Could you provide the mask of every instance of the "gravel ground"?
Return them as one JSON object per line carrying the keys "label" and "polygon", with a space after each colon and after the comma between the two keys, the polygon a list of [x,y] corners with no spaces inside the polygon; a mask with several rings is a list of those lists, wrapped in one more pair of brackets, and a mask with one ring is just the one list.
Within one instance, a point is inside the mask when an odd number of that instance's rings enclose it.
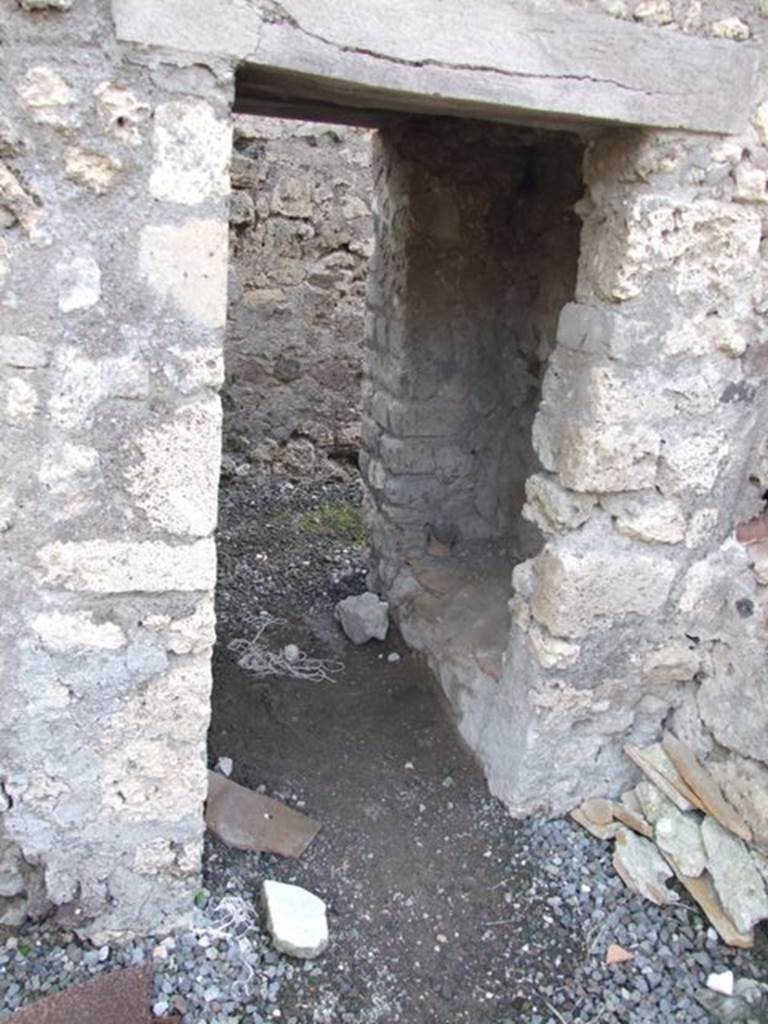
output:
{"label": "gravel ground", "polygon": [[[210,757],[233,756],[237,781],[258,786],[319,818],[324,828],[304,858],[296,863],[229,850],[213,840],[206,843],[205,880],[193,926],[169,937],[94,947],[47,923],[0,934],[0,1021],[19,1005],[97,973],[151,957],[155,965],[155,1012],[180,1014],[183,1024],[253,1024],[278,1020],[292,1024],[576,1024],[711,1021],[694,997],[709,972],[732,969],[736,976],[768,981],[768,942],[763,928],[752,952],[724,947],[684,893],[675,908],[658,908],[631,894],[611,871],[610,848],[567,821],[514,823],[486,791],[480,773],[452,731],[448,716],[419,659],[405,651],[396,634],[383,643],[351,649],[330,619],[335,600],[365,588],[363,555],[351,512],[360,500],[356,484],[313,485],[232,473],[221,491],[219,633]],[[257,895],[260,882],[268,877],[305,884],[328,902],[332,945],[316,962],[300,963],[275,953],[262,927]],[[238,668],[227,645],[246,638],[264,611],[286,620],[270,637],[277,646],[291,641],[316,657],[343,660],[345,668],[331,684],[257,679]],[[607,944],[615,942],[635,953],[626,965],[604,966]]]}

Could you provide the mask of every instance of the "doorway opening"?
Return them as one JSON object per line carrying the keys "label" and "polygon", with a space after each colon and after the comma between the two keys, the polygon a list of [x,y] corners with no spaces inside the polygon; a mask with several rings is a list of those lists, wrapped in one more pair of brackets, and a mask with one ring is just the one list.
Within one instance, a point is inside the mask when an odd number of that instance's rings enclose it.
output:
{"label": "doorway opening", "polygon": [[[479,998],[500,1013],[515,1010],[514,968],[485,925],[509,912],[500,886],[519,827],[488,793],[480,767],[455,734],[455,720],[471,745],[471,722],[499,679],[496,667],[508,638],[512,567],[538,547],[541,538],[521,516],[526,478],[537,469],[530,433],[559,311],[573,297],[578,253],[581,142],[572,135],[437,118],[387,119],[375,129],[247,118],[235,132],[224,468],[220,497],[218,619],[210,761],[231,758],[236,781],[279,798],[321,820],[321,834],[298,865],[266,856],[253,860],[209,842],[206,870],[235,889],[269,876],[303,884],[329,902],[336,950],[306,976],[298,971],[283,984],[280,1007],[300,1020],[474,1020]],[[355,647],[332,618],[335,602],[368,586],[389,600],[394,623],[386,640]],[[314,680],[290,670],[297,653],[322,668]],[[358,979],[345,990],[335,982],[340,963]],[[252,659],[254,637],[272,662]]]}

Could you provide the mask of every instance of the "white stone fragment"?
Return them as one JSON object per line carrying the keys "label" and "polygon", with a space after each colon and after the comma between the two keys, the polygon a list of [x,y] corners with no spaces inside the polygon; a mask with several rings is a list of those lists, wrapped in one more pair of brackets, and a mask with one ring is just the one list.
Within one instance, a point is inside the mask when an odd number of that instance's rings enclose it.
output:
{"label": "white stone fragment", "polygon": [[276,948],[290,956],[306,959],[317,957],[326,949],[329,939],[325,904],[320,898],[301,887],[266,879],[262,884],[262,897],[267,917],[267,924]]}
{"label": "white stone fragment", "polygon": [[52,68],[44,65],[37,65],[30,68],[23,77],[18,87],[18,93],[21,101],[30,111],[34,120],[40,123],[58,127],[66,126],[68,118],[61,112],[61,108],[71,105],[75,97],[71,88],[58,72]]}
{"label": "white stone fragment", "polygon": [[66,313],[91,307],[99,301],[101,293],[101,272],[98,264],[93,256],[85,252],[70,254],[56,264],[56,272],[58,287],[58,304],[61,311]]}
{"label": "white stone fragment", "polygon": [[709,974],[706,981],[706,986],[713,991],[728,996],[732,996],[734,991],[734,976],[732,971],[727,970],[719,973],[714,972]]}
{"label": "white stone fragment", "polygon": [[233,769],[233,759],[225,756],[219,758],[216,764],[216,771],[228,778],[231,776]]}
{"label": "white stone fragment", "polygon": [[7,380],[3,388],[4,393],[4,406],[5,418],[12,423],[22,423],[32,419],[37,409],[38,401],[37,391],[30,382],[20,377],[14,377]]}
{"label": "white stone fragment", "polygon": [[731,919],[739,932],[747,933],[760,921],[768,918],[768,897],[762,877],[742,840],[725,829],[711,817],[706,816],[701,827],[702,836],[708,859],[707,869],[724,910]]}
{"label": "white stone fragment", "polygon": [[157,106],[153,121],[154,166],[150,179],[150,192],[156,198],[184,205],[194,205],[208,199],[227,195],[229,191],[228,167],[232,149],[230,125],[228,121],[218,119],[210,105],[203,101],[174,101]]}
{"label": "white stone fragment", "polygon": [[337,604],[335,614],[348,638],[354,643],[360,645],[372,639],[385,640],[389,626],[389,605],[374,594],[369,592],[361,595],[350,596]]}
{"label": "white stone fragment", "polygon": [[97,194],[103,194],[108,191],[121,167],[120,161],[110,156],[90,151],[74,146],[68,149],[65,158],[65,172],[68,178],[87,187]]}
{"label": "white stone fragment", "polygon": [[46,346],[25,335],[0,335],[0,363],[17,368],[35,368],[47,366],[48,361]]}
{"label": "white stone fragment", "polygon": [[106,80],[98,86],[95,93],[99,115],[112,135],[121,142],[135,147],[141,143],[141,123],[150,116],[151,108],[137,99],[129,90]]}

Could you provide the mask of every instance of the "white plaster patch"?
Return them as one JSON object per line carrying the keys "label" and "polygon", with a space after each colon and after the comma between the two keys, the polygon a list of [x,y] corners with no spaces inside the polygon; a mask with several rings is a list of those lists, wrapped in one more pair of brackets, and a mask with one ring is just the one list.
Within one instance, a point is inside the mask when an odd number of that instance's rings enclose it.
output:
{"label": "white plaster patch", "polygon": [[216,521],[221,442],[221,407],[218,397],[210,397],[178,409],[171,421],[146,430],[131,445],[138,450],[140,461],[125,471],[130,491],[153,525],[179,535],[205,536],[213,530]]}
{"label": "white plaster patch", "polygon": [[112,717],[102,735],[100,744],[103,754],[102,791],[103,811],[115,819],[135,821],[178,821],[189,815],[198,815],[207,792],[206,751],[206,733],[210,715],[210,693],[211,679],[209,658],[201,657],[183,661],[173,666],[167,673],[152,680],[127,701]]}
{"label": "white plaster patch", "polygon": [[178,313],[187,319],[211,328],[223,327],[226,322],[227,294],[228,227],[225,220],[193,220],[180,225],[145,226],[140,235],[139,266],[140,274],[154,292],[164,301],[170,302]]}
{"label": "white plaster patch", "polygon": [[58,288],[58,304],[61,311],[66,313],[91,307],[99,301],[101,293],[101,272],[96,259],[89,253],[82,251],[72,253],[58,261],[56,265],[56,273]]}
{"label": "white plaster patch", "polygon": [[103,194],[111,188],[121,167],[120,161],[112,157],[83,149],[79,147],[70,147],[67,151],[65,158],[65,172],[67,176],[76,182],[90,189],[97,194]]}
{"label": "white plaster patch", "polygon": [[8,421],[15,424],[28,422],[34,417],[38,404],[37,392],[31,383],[20,377],[11,377],[4,382],[4,406],[5,416]]}
{"label": "white plaster patch", "polygon": [[81,648],[91,648],[105,650],[118,650],[126,644],[126,637],[122,630],[116,623],[95,621],[92,613],[88,611],[68,612],[53,611],[38,614],[32,623],[45,648],[54,651],[63,652]]}
{"label": "white plaster patch", "polygon": [[136,98],[132,92],[112,82],[104,81],[95,90],[98,113],[111,135],[127,145],[136,146],[141,143],[141,126],[151,113],[150,107]]}
{"label": "white plaster patch", "polygon": [[203,101],[173,101],[159,106],[155,110],[153,126],[154,165],[150,180],[150,192],[156,198],[186,205],[195,205],[207,199],[222,197],[229,193],[229,163],[232,150],[230,122],[216,118],[211,106]]}
{"label": "white plaster patch", "polygon": [[57,541],[44,546],[37,553],[41,581],[69,590],[105,593],[194,591],[211,591],[215,585],[216,562],[215,546],[210,538],[183,545],[171,545],[156,541],[135,542],[115,540],[96,539],[83,541]]}

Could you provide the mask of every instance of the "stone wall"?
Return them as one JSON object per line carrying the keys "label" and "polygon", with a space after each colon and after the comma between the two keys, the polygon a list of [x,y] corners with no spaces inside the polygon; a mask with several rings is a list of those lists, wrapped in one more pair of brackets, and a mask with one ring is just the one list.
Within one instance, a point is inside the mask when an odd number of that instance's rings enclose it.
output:
{"label": "stone wall", "polygon": [[[765,658],[768,603],[766,405],[768,273],[768,68],[763,67],[749,128],[739,137],[612,129],[586,131],[578,272],[573,281],[575,144],[553,134],[533,143],[453,121],[423,145],[424,124],[386,129],[379,166],[381,265],[393,301],[371,291],[371,379],[390,394],[384,410],[370,391],[368,474],[380,568],[410,641],[426,650],[458,712],[460,727],[486,767],[491,787],[515,813],[564,810],[588,792],[617,792],[631,771],[620,745],[653,739],[667,721],[706,758],[762,843],[768,843],[768,733]],[[174,23],[173,5],[130,4],[162,37],[162,46],[119,45],[107,0],[25,0],[1,9],[6,71],[0,87],[0,352],[2,591],[0,618],[0,922],[50,913],[89,933],[169,928],[190,911],[199,876],[213,618],[214,528],[221,429],[219,399],[226,306],[228,168],[235,61],[170,49],[200,36]],[[682,28],[768,49],[768,23],[751,4],[643,3],[614,12]],[[476,94],[472,70],[452,67],[442,36],[440,59],[415,66],[381,58],[376,68],[414,104],[424,75],[439,74],[461,110]],[[296,45],[296,26],[255,4],[231,4],[210,40],[232,57],[237,17],[262,36]],[[532,90],[531,109],[541,111],[552,94],[534,76],[482,73],[482,85]],[[463,558],[465,540],[491,543],[490,567]],[[544,536],[523,533],[516,520],[525,474],[526,516]],[[369,52],[338,51],[339,67],[369,65]],[[627,111],[626,90],[606,81],[607,100]],[[507,541],[521,559],[509,581],[510,560],[492,554]],[[587,76],[591,112],[601,109],[601,81]],[[267,216],[274,238],[302,217]],[[390,501],[410,487],[411,460],[424,469],[407,501]],[[514,438],[514,457],[506,461],[496,437]],[[649,93],[641,115],[649,121],[659,100]],[[499,172],[506,149],[513,188]],[[277,320],[268,352],[277,364]],[[542,371],[541,401],[528,437]]]}
{"label": "stone wall", "polygon": [[535,535],[521,519],[525,481],[538,464],[531,445],[531,426],[540,395],[541,375],[553,343],[558,311],[573,294],[578,254],[578,223],[572,207],[580,195],[581,142],[575,137],[462,122],[428,120],[411,122],[380,132],[376,161],[377,248],[369,290],[369,326],[363,468],[375,513],[372,520],[378,577],[389,586],[405,558],[427,551],[432,540],[452,547],[479,541],[527,552]]}
{"label": "stone wall", "polygon": [[225,357],[226,379],[223,394],[225,452],[263,467],[298,475],[336,475],[355,468],[360,439],[360,408],[367,266],[372,246],[370,155],[372,134],[369,130],[237,115],[235,120],[230,221],[230,297]]}
{"label": "stone wall", "polygon": [[[575,299],[560,312],[556,346],[549,359],[531,440],[542,468],[527,479],[524,515],[546,534],[540,552],[516,565],[510,589],[512,624],[483,601],[503,601],[504,591],[468,577],[465,567],[424,570],[413,557],[405,559],[390,589],[408,640],[426,651],[457,711],[462,731],[485,765],[491,787],[515,813],[565,811],[582,795],[617,791],[635,772],[621,750],[627,740],[642,745],[655,739],[667,722],[705,758],[757,835],[768,840],[768,702],[766,698],[766,518],[766,398],[768,274],[768,74],[764,66],[750,127],[740,138],[607,129],[588,142],[584,163],[585,194],[576,207],[583,223]],[[708,21],[700,8],[695,30],[745,41],[752,38],[768,53],[768,23],[749,5],[730,5],[730,18]],[[386,562],[393,563],[388,518],[380,513],[373,520]],[[495,638],[473,627],[473,614],[493,624]]]}
{"label": "stone wall", "polygon": [[168,926],[189,911],[199,882],[215,573],[214,529],[219,465],[221,356],[225,308],[232,73],[211,63],[124,53],[115,43],[109,5],[97,1],[3,4],[4,71],[0,91],[0,410],[2,416],[0,674],[0,924],[57,911],[61,919],[86,931],[97,920],[99,932]]}

